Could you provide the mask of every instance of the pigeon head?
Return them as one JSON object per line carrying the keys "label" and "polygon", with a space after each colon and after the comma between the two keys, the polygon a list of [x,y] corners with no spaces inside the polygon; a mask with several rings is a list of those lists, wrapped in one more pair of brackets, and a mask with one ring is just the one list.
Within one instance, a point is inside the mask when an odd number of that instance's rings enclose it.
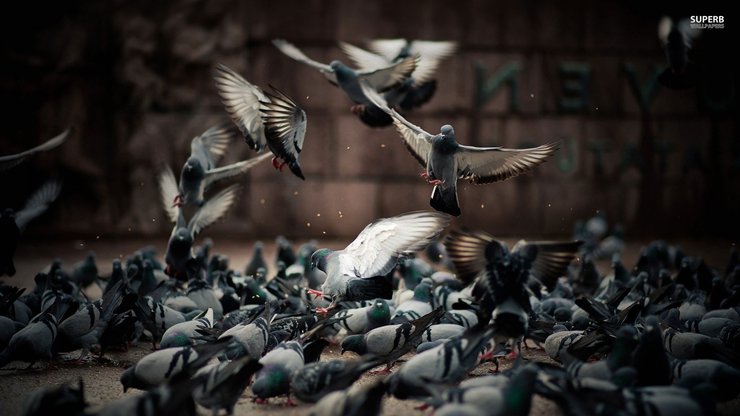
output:
{"label": "pigeon head", "polygon": [[288,391],[290,387],[290,378],[285,369],[279,366],[264,366],[257,376],[252,386],[252,390],[255,395],[260,398],[267,398],[277,396]]}
{"label": "pigeon head", "polygon": [[447,124],[441,127],[440,132],[443,136],[447,136],[455,138],[454,137],[454,130],[452,126]]}
{"label": "pigeon head", "polygon": [[367,346],[363,335],[350,335],[343,340],[341,344],[341,355],[346,351],[351,351],[356,353],[360,355],[364,355],[367,351]]}
{"label": "pigeon head", "polygon": [[390,320],[390,309],[387,301],[382,299],[376,299],[373,303],[368,315],[369,320],[368,324],[373,327],[369,329],[372,329],[378,326],[387,325]]}
{"label": "pigeon head", "polygon": [[332,60],[329,65],[332,70],[336,72],[341,71],[346,71],[348,68],[341,61],[337,60]]}
{"label": "pigeon head", "polygon": [[198,159],[194,157],[190,157],[184,165],[182,170],[181,177],[187,181],[197,180],[202,179],[205,173],[204,168]]}
{"label": "pigeon head", "polygon": [[317,268],[322,271],[326,273],[326,266],[328,258],[333,251],[327,248],[324,248],[317,250],[312,254],[311,259],[311,269]]}
{"label": "pigeon head", "polygon": [[130,388],[135,388],[136,381],[135,370],[135,366],[131,366],[122,373],[120,377],[120,381],[123,387],[124,394]]}

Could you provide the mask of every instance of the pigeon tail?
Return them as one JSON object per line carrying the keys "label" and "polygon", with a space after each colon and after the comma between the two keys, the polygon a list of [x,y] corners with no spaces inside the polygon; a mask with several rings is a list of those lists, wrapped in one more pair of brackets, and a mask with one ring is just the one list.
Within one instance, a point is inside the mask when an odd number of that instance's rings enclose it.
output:
{"label": "pigeon tail", "polygon": [[458,202],[455,188],[446,190],[442,190],[437,186],[435,186],[432,193],[430,204],[436,210],[455,216],[460,216],[461,214],[460,208]]}
{"label": "pigeon tail", "polygon": [[393,123],[393,119],[384,111],[378,107],[374,105],[369,104],[362,107],[364,108],[358,114],[361,121],[370,127],[385,127],[389,126]]}
{"label": "pigeon tail", "polygon": [[436,91],[436,80],[430,80],[423,83],[416,85],[409,89],[409,91],[399,105],[404,110],[410,110],[419,107],[429,101],[434,95]]}

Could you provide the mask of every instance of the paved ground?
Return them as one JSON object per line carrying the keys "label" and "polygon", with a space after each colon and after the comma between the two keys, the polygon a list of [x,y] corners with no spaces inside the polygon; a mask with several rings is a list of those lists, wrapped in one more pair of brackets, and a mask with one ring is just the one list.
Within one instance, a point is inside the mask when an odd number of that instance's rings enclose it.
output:
{"label": "paved ground", "polygon": [[[80,379],[84,381],[86,397],[91,405],[97,406],[125,395],[142,394],[135,390],[124,394],[118,380],[122,370],[150,351],[148,345],[142,343],[126,353],[108,353],[103,361],[90,358],[83,365],[60,364],[54,369],[47,368],[45,364],[37,364],[32,370],[24,370],[25,364],[15,363],[0,371],[0,415],[18,415],[28,395],[37,388],[68,382],[75,383]],[[123,257],[140,247],[154,242],[138,241],[73,241],[69,242],[27,242],[19,248],[17,255],[18,274],[13,278],[3,278],[5,282],[18,286],[31,287],[35,273],[47,266],[51,259],[58,257],[68,266],[82,259],[89,249],[95,250],[103,274],[110,271],[110,260],[117,257]],[[273,399],[268,405],[257,405],[252,403],[248,390],[237,405],[236,415],[305,415],[310,408],[310,404],[300,404],[296,407],[284,407],[284,399]],[[724,268],[731,242],[682,241],[681,245],[688,254],[703,256],[712,266]],[[214,252],[230,255],[233,268],[242,269],[251,251],[252,243],[231,242],[214,246]],[[384,401],[383,415],[423,414],[413,408],[421,403],[414,401],[401,401],[391,397]],[[561,413],[553,403],[536,395],[530,415],[556,415]],[[633,265],[642,244],[631,244],[623,257],[626,265]],[[740,400],[736,399],[720,408],[722,414],[740,414]],[[524,350],[524,357],[531,360],[553,362],[543,353],[536,350]],[[340,358],[336,347],[330,347],[323,353],[322,359]],[[471,376],[483,375],[493,368],[493,364],[485,364],[475,369]],[[272,245],[266,247],[267,259],[273,258],[274,252]],[[360,383],[370,382],[376,375],[365,375],[360,379]],[[511,365],[509,361],[502,361],[502,370]],[[603,271],[608,270],[608,264],[599,264]],[[334,242],[325,245],[332,247],[340,244]],[[353,359],[345,354],[344,359]],[[162,242],[155,242],[160,248]]]}

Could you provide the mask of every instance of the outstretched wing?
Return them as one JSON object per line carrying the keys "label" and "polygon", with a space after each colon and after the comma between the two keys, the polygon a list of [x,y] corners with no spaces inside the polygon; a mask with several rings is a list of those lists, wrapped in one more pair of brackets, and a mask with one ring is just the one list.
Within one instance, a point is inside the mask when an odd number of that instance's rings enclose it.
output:
{"label": "outstretched wing", "polygon": [[420,60],[413,74],[414,79],[417,83],[421,83],[432,80],[442,60],[450,57],[457,51],[458,43],[453,41],[424,41],[416,40],[411,42],[409,49],[409,55],[420,55]]}
{"label": "outstretched wing", "polygon": [[268,159],[272,156],[270,153],[264,153],[255,157],[228,165],[209,170],[205,173],[204,182],[206,188],[216,181],[238,175],[246,172],[261,162]]}
{"label": "outstretched wing", "polygon": [[269,146],[274,153],[290,165],[291,170],[298,176],[305,180],[298,164],[298,158],[303,146],[306,129],[307,120],[305,111],[299,107],[292,99],[271,85],[270,86],[274,93],[266,93],[270,100],[261,103],[261,110],[265,128],[265,133]]}
{"label": "outstretched wing", "polygon": [[493,236],[483,231],[474,231],[452,230],[446,238],[444,244],[451,261],[455,264],[457,278],[467,284],[473,282],[480,273],[484,271],[487,263],[486,254],[486,250],[492,242],[496,242],[499,246],[503,244],[495,240]]}
{"label": "outstretched wing", "polygon": [[188,224],[188,229],[193,237],[194,237],[202,230],[222,217],[235,201],[238,185],[232,185],[208,200],[194,215]]}
{"label": "outstretched wing", "polygon": [[502,181],[526,172],[543,162],[557,150],[558,142],[527,149],[510,149],[498,147],[485,147],[481,148],[461,145],[455,156],[458,168],[458,175],[460,179],[465,179],[472,183],[479,184]]}
{"label": "outstretched wing", "polygon": [[308,65],[318,70],[333,84],[337,84],[337,80],[333,70],[330,66],[311,59],[307,56],[299,49],[294,45],[282,39],[275,39],[271,42],[283,53],[293,59]]}
{"label": "outstretched wing", "polygon": [[385,91],[397,85],[402,82],[412,74],[416,68],[419,59],[418,56],[409,56],[393,64],[380,68],[371,70],[357,71],[358,79],[365,80],[376,90],[381,91]]}
{"label": "outstretched wing", "polygon": [[340,271],[345,275],[367,278],[386,275],[394,268],[400,255],[417,251],[424,248],[438,237],[451,221],[452,216],[440,212],[428,211],[416,211],[389,218],[377,220],[365,227],[355,240],[342,251],[337,253]]}
{"label": "outstretched wing", "polygon": [[57,136],[40,145],[16,154],[0,156],[0,171],[9,169],[20,163],[28,157],[40,152],[51,150],[65,142],[71,130],[72,129],[68,129]]}
{"label": "outstretched wing", "polygon": [[253,150],[260,151],[265,147],[266,141],[264,136],[262,119],[259,110],[261,100],[267,99],[263,92],[256,86],[248,82],[244,78],[227,67],[219,64],[216,69],[215,81],[218,92],[226,109],[233,121],[244,136],[248,144]]}
{"label": "outstretched wing", "polygon": [[409,122],[394,110],[388,107],[387,103],[383,97],[371,86],[365,82],[361,82],[361,86],[364,94],[372,103],[387,113],[393,118],[395,127],[401,135],[408,150],[422,166],[426,167],[431,149],[431,140],[433,136],[419,127]]}
{"label": "outstretched wing", "polygon": [[384,57],[389,61],[394,61],[408,44],[408,40],[401,38],[396,39],[377,39],[369,42],[368,46],[371,50]]}
{"label": "outstretched wing", "polygon": [[577,256],[579,247],[582,245],[583,241],[550,241],[528,242],[521,240],[512,248],[512,253],[524,255],[532,262],[531,273],[545,285],[550,290],[556,285],[557,279],[567,274],[567,269],[570,264]]}
{"label": "outstretched wing", "polygon": [[203,152],[208,159],[210,163],[214,164],[219,157],[223,155],[228,147],[230,136],[226,126],[213,126],[200,135],[194,138],[191,142],[191,154],[196,154]]}
{"label": "outstretched wing", "polygon": [[392,62],[382,56],[377,54],[363,49],[348,43],[343,42],[339,42],[340,49],[346,54],[359,70],[364,71],[370,71],[386,67]]}
{"label": "outstretched wing", "polygon": [[23,231],[30,221],[31,221],[47,210],[49,206],[59,195],[62,185],[61,181],[54,180],[46,183],[39,188],[29,199],[21,211],[18,211],[15,216],[15,221],[20,231]]}
{"label": "outstretched wing", "polygon": [[170,221],[174,223],[178,220],[179,211],[176,206],[173,205],[176,197],[179,195],[179,190],[176,178],[169,166],[165,166],[160,173],[159,178],[159,182],[162,205]]}

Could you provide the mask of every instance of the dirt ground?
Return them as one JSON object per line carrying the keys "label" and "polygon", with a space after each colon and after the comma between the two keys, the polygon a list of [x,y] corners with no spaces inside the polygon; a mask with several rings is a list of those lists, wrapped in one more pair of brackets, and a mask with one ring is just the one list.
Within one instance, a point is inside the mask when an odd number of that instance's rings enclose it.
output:
{"label": "dirt ground", "polygon": [[[79,365],[61,362],[54,368],[47,368],[47,364],[38,363],[31,370],[25,370],[26,364],[12,363],[0,371],[0,415],[16,415],[21,413],[24,402],[30,393],[42,387],[58,385],[62,383],[77,383],[81,378],[85,388],[85,396],[92,409],[105,403],[124,396],[142,394],[135,390],[124,393],[118,378],[125,368],[150,352],[149,345],[141,343],[126,353],[108,352],[102,361],[92,358]],[[96,252],[101,275],[110,272],[110,262],[113,258],[124,257],[129,253],[152,242],[140,241],[107,242],[98,240],[92,243],[81,241],[66,242],[44,242],[28,243],[20,246],[16,258],[16,266],[18,270],[16,277],[1,279],[6,283],[29,288],[33,285],[33,277],[36,272],[46,267],[53,258],[61,258],[67,267],[82,259],[90,249]],[[306,415],[312,405],[298,402],[297,407],[285,407],[283,398],[273,399],[266,405],[253,404],[248,389],[236,407],[236,415]],[[731,242],[721,242],[683,241],[681,245],[687,254],[704,257],[711,266],[724,268]],[[244,244],[232,241],[224,245],[216,244],[213,252],[228,255],[232,260],[231,267],[242,270],[251,252],[253,243]],[[402,401],[388,396],[384,401],[383,415],[424,414],[413,408],[421,402],[410,400]],[[551,401],[535,395],[530,415],[560,415],[560,411]],[[637,257],[642,244],[630,244],[623,256],[626,266],[631,266]],[[721,414],[740,414],[740,398],[719,406]],[[554,362],[539,350],[524,350],[523,355],[526,360]],[[339,355],[337,347],[328,347],[321,359],[353,358]],[[495,367],[492,363],[486,363],[473,370],[471,376],[485,375]],[[274,258],[274,245],[267,244],[265,253],[268,260]],[[367,383],[380,376],[365,374],[358,383]],[[501,360],[501,370],[511,366],[511,361]],[[598,264],[603,273],[608,270],[608,263]],[[341,244],[321,242],[326,246],[335,247]],[[209,414],[204,409],[200,409],[202,414]],[[67,358],[77,358],[74,354]]]}

